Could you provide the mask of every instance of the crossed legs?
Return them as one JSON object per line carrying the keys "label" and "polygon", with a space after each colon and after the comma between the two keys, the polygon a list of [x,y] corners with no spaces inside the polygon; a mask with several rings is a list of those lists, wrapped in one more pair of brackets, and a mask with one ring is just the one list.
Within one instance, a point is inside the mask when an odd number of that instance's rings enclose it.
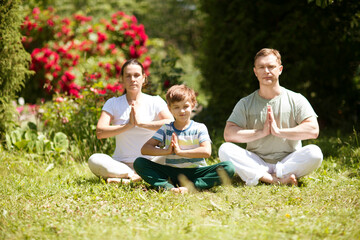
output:
{"label": "crossed legs", "polygon": [[246,150],[232,143],[226,143],[222,144],[219,150],[219,155],[220,161],[229,161],[233,163],[236,172],[247,185],[258,185],[259,180],[271,184],[286,184],[297,185],[297,180],[301,177],[306,175],[317,169],[321,164],[323,157],[321,150],[317,145],[308,145],[290,154],[281,161],[276,164],[271,164],[264,161],[258,156],[256,154]]}
{"label": "crossed legs", "polygon": [[117,161],[105,154],[100,153],[96,153],[91,155],[88,161],[88,165],[91,171],[97,176],[104,178],[109,183],[129,183],[131,179],[131,181],[138,181],[142,179],[134,172],[132,164],[128,164]]}

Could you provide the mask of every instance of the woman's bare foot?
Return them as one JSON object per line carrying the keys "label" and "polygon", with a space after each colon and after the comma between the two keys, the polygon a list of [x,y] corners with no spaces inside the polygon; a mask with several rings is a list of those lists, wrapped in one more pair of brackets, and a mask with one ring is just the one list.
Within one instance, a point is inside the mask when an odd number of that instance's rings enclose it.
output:
{"label": "woman's bare foot", "polygon": [[137,182],[142,180],[142,179],[139,175],[135,173],[131,178],[130,176],[131,181],[133,182]]}
{"label": "woman's bare foot", "polygon": [[117,183],[128,184],[130,183],[130,179],[120,178],[108,178],[106,179],[107,183]]}
{"label": "woman's bare foot", "polygon": [[176,188],[171,188],[170,190],[171,192],[183,194],[188,193],[188,189],[185,187],[180,187]]}

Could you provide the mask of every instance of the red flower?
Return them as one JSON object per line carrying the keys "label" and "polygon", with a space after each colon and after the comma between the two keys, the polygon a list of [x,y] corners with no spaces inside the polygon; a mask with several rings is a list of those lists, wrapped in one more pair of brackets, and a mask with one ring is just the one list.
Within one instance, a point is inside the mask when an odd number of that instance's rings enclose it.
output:
{"label": "red flower", "polygon": [[64,18],[61,22],[68,26],[69,24],[70,26],[71,21],[67,18]]}
{"label": "red flower", "polygon": [[137,20],[135,16],[131,16],[131,21],[136,24],[137,22]]}
{"label": "red flower", "polygon": [[59,103],[64,101],[64,98],[62,97],[57,97],[55,100],[55,102],[59,102]]}
{"label": "red flower", "polygon": [[33,15],[37,15],[40,14],[40,9],[36,7],[36,8],[33,9],[32,13]]}
{"label": "red flower", "polygon": [[103,43],[106,39],[107,41],[107,35],[103,33],[99,32],[97,32],[98,37],[98,41],[96,42],[101,43]]}
{"label": "red flower", "polygon": [[49,19],[48,21],[47,19],[47,24],[52,27],[54,26],[54,24],[53,20]]}
{"label": "red flower", "polygon": [[119,24],[118,23],[118,20],[115,18],[114,18],[110,21],[115,25]]}

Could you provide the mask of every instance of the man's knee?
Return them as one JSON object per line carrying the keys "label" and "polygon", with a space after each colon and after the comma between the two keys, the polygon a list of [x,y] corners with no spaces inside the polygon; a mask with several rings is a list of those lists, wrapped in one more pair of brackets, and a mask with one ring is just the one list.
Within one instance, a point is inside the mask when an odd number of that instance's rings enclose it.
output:
{"label": "man's knee", "polygon": [[311,144],[306,146],[308,149],[308,153],[310,157],[313,160],[311,161],[315,161],[319,163],[319,165],[322,161],[323,159],[323,154],[321,150],[317,145]]}
{"label": "man's knee", "polygon": [[230,151],[231,153],[231,149],[233,144],[234,143],[227,142],[223,143],[220,147],[218,151],[219,158],[221,162],[227,161],[228,159],[228,155]]}

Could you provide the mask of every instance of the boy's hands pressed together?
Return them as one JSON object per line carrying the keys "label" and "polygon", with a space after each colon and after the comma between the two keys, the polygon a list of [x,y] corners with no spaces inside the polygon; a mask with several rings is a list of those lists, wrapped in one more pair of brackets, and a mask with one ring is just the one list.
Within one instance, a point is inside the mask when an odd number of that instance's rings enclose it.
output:
{"label": "boy's hands pressed together", "polygon": [[172,134],[172,138],[171,145],[173,148],[175,154],[178,155],[181,153],[181,149],[178,143],[178,138],[175,132]]}

